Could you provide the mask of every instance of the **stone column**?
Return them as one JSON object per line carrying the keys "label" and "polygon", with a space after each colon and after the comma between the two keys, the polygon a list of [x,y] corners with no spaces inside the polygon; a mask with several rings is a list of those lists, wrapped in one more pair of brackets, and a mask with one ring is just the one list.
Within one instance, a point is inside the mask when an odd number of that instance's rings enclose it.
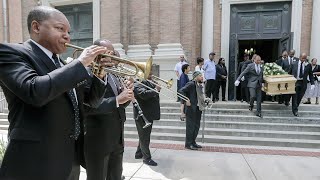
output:
{"label": "stone column", "polygon": [[214,1],[210,0],[203,0],[203,5],[202,24],[202,36],[201,53],[201,57],[205,58],[203,59],[208,59],[209,57],[209,53],[213,51],[214,33]]}
{"label": "stone column", "polygon": [[301,32],[302,16],[303,0],[292,0],[292,13],[291,17],[292,21],[291,24],[291,32],[294,32],[293,39],[293,45],[292,49],[295,49],[296,53],[296,57],[300,55],[301,37]]}
{"label": "stone column", "polygon": [[319,6],[320,8],[320,1],[318,0],[313,0],[313,6],[312,23],[311,36],[310,53],[310,59],[315,58],[319,59],[318,60],[318,64],[319,64],[320,58],[320,53],[319,49],[320,45],[320,36],[319,32],[320,28],[320,12],[318,9]]}
{"label": "stone column", "polygon": [[144,61],[149,57],[153,54],[152,53],[151,46],[149,45],[150,35],[150,0],[128,0],[128,20],[129,24],[128,26],[129,44],[127,53],[128,57],[128,58],[138,60]]}

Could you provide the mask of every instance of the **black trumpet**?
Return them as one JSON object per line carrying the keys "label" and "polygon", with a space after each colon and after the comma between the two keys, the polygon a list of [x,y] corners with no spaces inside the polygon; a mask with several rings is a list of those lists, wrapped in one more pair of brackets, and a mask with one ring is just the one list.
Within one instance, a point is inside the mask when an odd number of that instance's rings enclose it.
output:
{"label": "black trumpet", "polygon": [[145,123],[146,124],[142,127],[145,128],[146,128],[152,125],[152,123],[148,121],[146,117],[144,116],[143,112],[140,107],[137,101],[135,100],[131,102],[133,103],[133,105],[137,110],[138,111],[138,115],[136,119],[134,120],[138,120],[140,116],[144,121]]}

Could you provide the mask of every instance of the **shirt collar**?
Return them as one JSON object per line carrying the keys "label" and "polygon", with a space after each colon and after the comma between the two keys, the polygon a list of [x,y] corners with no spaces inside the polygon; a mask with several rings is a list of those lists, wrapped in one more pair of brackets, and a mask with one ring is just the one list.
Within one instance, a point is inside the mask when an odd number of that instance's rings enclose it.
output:
{"label": "shirt collar", "polygon": [[[37,45],[51,60],[52,58],[53,53],[38,43],[31,39],[30,39],[33,43]],[[59,58],[59,55],[56,56]]]}

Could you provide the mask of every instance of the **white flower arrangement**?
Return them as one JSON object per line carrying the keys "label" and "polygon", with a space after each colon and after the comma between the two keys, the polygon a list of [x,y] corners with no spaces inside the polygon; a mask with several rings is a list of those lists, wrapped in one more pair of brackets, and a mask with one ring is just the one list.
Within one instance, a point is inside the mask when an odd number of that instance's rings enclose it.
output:
{"label": "white flower arrangement", "polygon": [[281,66],[280,66],[275,63],[265,63],[264,67],[263,65],[264,71],[264,76],[280,75],[286,74],[288,73],[284,71]]}

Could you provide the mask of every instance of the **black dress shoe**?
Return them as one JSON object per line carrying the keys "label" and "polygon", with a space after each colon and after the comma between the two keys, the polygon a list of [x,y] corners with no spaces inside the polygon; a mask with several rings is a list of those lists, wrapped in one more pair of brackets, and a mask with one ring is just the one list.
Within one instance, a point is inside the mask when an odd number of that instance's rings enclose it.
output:
{"label": "black dress shoe", "polygon": [[293,115],[297,117],[299,117],[299,116],[298,112],[293,112]]}
{"label": "black dress shoe", "polygon": [[285,106],[289,106],[290,104],[291,103],[287,102],[286,101]]}
{"label": "black dress shoe", "polygon": [[122,175],[121,180],[125,180],[125,176],[123,176]]}
{"label": "black dress shoe", "polygon": [[135,154],[135,159],[142,159],[143,157],[143,155],[141,154]]}
{"label": "black dress shoe", "polygon": [[192,145],[184,147],[187,149],[193,150],[197,150],[199,149]]}
{"label": "black dress shoe", "polygon": [[253,110],[253,106],[249,106],[249,111],[252,111]]}
{"label": "black dress shoe", "polygon": [[143,160],[143,163],[148,165],[151,166],[157,166],[157,163],[151,159],[145,159],[147,160]]}
{"label": "black dress shoe", "polygon": [[256,116],[260,117],[261,118],[262,118],[262,114],[260,113],[256,113]]}
{"label": "black dress shoe", "polygon": [[197,148],[202,148],[202,146],[196,143],[192,145]]}

